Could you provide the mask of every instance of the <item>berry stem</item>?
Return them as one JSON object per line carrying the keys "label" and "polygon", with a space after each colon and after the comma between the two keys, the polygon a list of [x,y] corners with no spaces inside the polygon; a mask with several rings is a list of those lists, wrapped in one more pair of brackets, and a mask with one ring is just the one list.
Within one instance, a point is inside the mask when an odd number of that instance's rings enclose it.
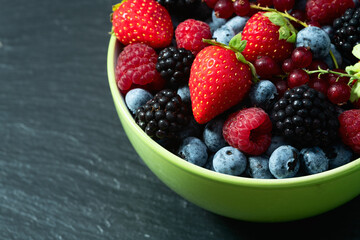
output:
{"label": "berry stem", "polygon": [[332,60],[334,63],[335,68],[338,69],[339,67],[339,66],[335,57],[332,51],[330,49],[329,53],[332,59]]}
{"label": "berry stem", "polygon": [[[360,80],[360,77],[355,75],[339,72],[328,69],[325,70],[320,68],[317,70],[310,70],[312,71],[304,69],[304,71],[308,73],[309,74],[319,73],[320,75],[325,74],[331,73],[334,74],[339,75],[339,77],[348,77],[354,79]],[[349,85],[351,82],[353,81],[349,82]]]}
{"label": "berry stem", "polygon": [[301,25],[305,27],[309,27],[308,26],[305,22],[303,22],[296,18],[290,15],[287,11],[283,12],[277,10],[272,8],[266,7],[262,7],[259,5],[251,4],[250,6],[251,8],[260,10],[267,11],[275,12]]}

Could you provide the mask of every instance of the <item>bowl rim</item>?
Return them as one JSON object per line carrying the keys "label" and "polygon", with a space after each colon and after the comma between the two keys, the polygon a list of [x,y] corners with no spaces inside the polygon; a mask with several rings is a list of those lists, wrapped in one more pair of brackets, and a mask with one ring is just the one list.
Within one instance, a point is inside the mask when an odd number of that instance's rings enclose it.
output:
{"label": "bowl rim", "polygon": [[132,116],[125,103],[124,98],[119,91],[115,79],[115,65],[117,56],[115,56],[115,52],[118,42],[115,35],[112,33],[109,42],[107,57],[107,68],[108,80],[112,96],[115,104],[122,114],[122,118],[129,123],[134,131],[133,133],[143,140],[143,144],[145,144],[151,148],[173,165],[191,174],[197,175],[212,181],[235,185],[260,188],[269,189],[278,188],[301,187],[316,184],[323,184],[324,182],[331,181],[346,175],[351,174],[356,171],[360,171],[360,158],[354,160],[342,166],[319,173],[311,175],[302,176],[282,179],[258,179],[246,177],[228,175],[220,173],[195,165],[184,160],[167,150],[152,139],[137,125]]}

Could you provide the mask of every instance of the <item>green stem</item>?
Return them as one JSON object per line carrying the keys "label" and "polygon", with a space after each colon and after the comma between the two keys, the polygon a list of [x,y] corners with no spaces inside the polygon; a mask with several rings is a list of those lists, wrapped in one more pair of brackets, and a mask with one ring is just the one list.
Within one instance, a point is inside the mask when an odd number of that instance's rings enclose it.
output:
{"label": "green stem", "polygon": [[330,49],[329,53],[331,57],[333,62],[334,62],[335,68],[338,69],[339,67],[339,66],[335,57],[332,51]]}
{"label": "green stem", "polygon": [[304,71],[308,73],[309,74],[319,73],[322,74],[326,74],[330,73],[338,75],[341,77],[347,77],[356,79],[360,80],[360,77],[353,75],[345,73],[335,71],[328,69],[326,70],[318,68],[320,69],[316,70],[310,70],[312,71],[304,69]]}
{"label": "green stem", "polygon": [[251,8],[260,10],[267,11],[275,12],[295,22],[305,27],[309,27],[308,26],[305,22],[303,22],[296,18],[290,15],[287,11],[283,12],[278,11],[275,9],[266,7],[262,7],[258,5],[251,4],[250,6]]}

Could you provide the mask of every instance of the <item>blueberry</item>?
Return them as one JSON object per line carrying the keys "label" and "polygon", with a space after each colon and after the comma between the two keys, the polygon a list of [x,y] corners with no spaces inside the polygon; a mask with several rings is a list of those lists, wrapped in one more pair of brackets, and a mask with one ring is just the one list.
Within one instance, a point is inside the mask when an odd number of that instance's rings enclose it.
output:
{"label": "blueberry", "polygon": [[287,145],[287,142],[283,136],[275,135],[273,135],[271,141],[271,143],[269,147],[265,153],[267,156],[271,156],[271,155],[274,151],[274,150],[283,145]]}
{"label": "blueberry", "polygon": [[205,165],[204,164],[204,168],[206,168],[206,169],[214,171],[213,164],[213,159],[215,154],[213,153],[211,153],[208,157],[208,159]]}
{"label": "blueberry", "polygon": [[325,25],[321,27],[328,35],[331,39],[333,36],[333,34],[334,30],[332,26],[328,25]]}
{"label": "blueberry", "polygon": [[347,146],[342,143],[337,143],[332,146],[326,149],[324,149],[324,151],[329,160],[329,169],[331,169],[339,167],[348,163],[353,159],[353,153],[351,149]]}
{"label": "blueberry", "polygon": [[206,124],[203,133],[203,139],[205,144],[211,152],[217,152],[220,148],[224,147],[228,144],[227,143],[224,139],[222,132],[223,125],[225,121],[225,119],[219,117],[212,120]]}
{"label": "blueberry", "polygon": [[[336,48],[334,44],[331,44],[330,49],[332,53],[333,53],[336,60],[339,66],[341,66],[343,62],[342,56]],[[332,58],[330,54],[328,54],[324,59],[325,62],[328,66],[331,69],[335,68],[335,66]]]}
{"label": "blueberry", "polygon": [[188,85],[184,85],[184,86],[179,87],[177,91],[177,93],[180,97],[184,103],[189,104],[191,103],[190,92],[189,87]]}
{"label": "blueberry", "polygon": [[213,167],[216,172],[222,173],[230,175],[239,176],[245,171],[247,163],[247,160],[245,155],[237,149],[230,146],[226,146],[217,151],[213,159]]}
{"label": "blueberry", "polygon": [[305,148],[301,149],[300,154],[300,160],[304,169],[307,174],[314,174],[318,173],[323,172],[329,169],[329,160],[322,149],[318,147],[313,147],[309,148]]}
{"label": "blueberry", "polygon": [[226,19],[221,18],[217,18],[215,14],[215,11],[212,11],[212,20],[209,24],[210,28],[212,33],[217,29],[224,25],[226,23]]}
{"label": "blueberry", "polygon": [[296,175],[299,170],[300,166],[299,155],[299,151],[295,148],[289,145],[283,145],[274,150],[269,159],[269,167],[270,171],[274,177],[279,179],[286,178],[294,177]]}
{"label": "blueberry", "polygon": [[198,138],[194,137],[189,137],[184,139],[178,150],[177,155],[182,158],[189,162],[199,166],[204,166],[206,163],[208,158],[207,149],[206,145]]}
{"label": "blueberry", "polygon": [[298,32],[296,40],[296,47],[300,47],[302,46],[306,47],[310,47],[311,50],[314,58],[320,58],[320,59],[325,57],[329,54],[331,41],[327,33],[322,29],[318,27],[313,26],[309,26],[309,27],[304,28]]}
{"label": "blueberry", "polygon": [[212,38],[216,39],[216,41],[224,44],[228,45],[230,41],[235,35],[235,33],[233,29],[228,26],[224,25],[214,31]]}
{"label": "blueberry", "polygon": [[259,179],[270,179],[274,178],[269,169],[269,159],[267,156],[263,155],[259,156],[250,156],[248,159],[249,164],[248,165],[248,172],[251,177]]}
{"label": "blueberry", "polygon": [[139,88],[137,88],[130,90],[125,96],[125,102],[130,111],[134,114],[135,114],[137,109],[145,104],[146,104],[147,101],[153,98],[153,95],[147,91],[143,89]]}
{"label": "blueberry", "polygon": [[252,105],[263,108],[265,110],[271,107],[272,103],[276,100],[277,93],[277,89],[276,87],[271,81],[267,80],[262,80],[257,83],[253,85],[252,86],[249,93],[249,97]]}
{"label": "blueberry", "polygon": [[184,139],[188,137],[196,137],[200,138],[200,137],[202,133],[203,129],[202,125],[198,124],[194,118],[195,117],[191,117],[187,126],[184,127],[183,130],[178,133],[178,136],[180,139]]}
{"label": "blueberry", "polygon": [[360,1],[358,0],[353,0],[354,4],[355,4],[355,8],[358,8],[360,5]]}
{"label": "blueberry", "polygon": [[249,18],[247,17],[236,16],[227,21],[224,25],[230,27],[235,33],[236,34],[243,30],[244,27]]}

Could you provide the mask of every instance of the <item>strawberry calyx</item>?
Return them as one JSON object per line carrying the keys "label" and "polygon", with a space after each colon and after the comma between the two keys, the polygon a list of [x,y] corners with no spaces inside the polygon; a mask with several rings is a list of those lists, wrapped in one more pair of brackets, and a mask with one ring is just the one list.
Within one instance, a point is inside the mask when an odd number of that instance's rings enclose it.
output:
{"label": "strawberry calyx", "polygon": [[242,53],[246,46],[246,40],[242,40],[241,37],[241,33],[240,33],[236,35],[230,40],[229,45],[228,45],[218,42],[214,39],[203,39],[203,42],[216,46],[231,50],[231,51],[235,52],[235,55],[238,61],[248,65],[251,71],[252,75],[252,81],[256,84],[259,80],[256,70],[253,64],[245,59],[245,58]]}

